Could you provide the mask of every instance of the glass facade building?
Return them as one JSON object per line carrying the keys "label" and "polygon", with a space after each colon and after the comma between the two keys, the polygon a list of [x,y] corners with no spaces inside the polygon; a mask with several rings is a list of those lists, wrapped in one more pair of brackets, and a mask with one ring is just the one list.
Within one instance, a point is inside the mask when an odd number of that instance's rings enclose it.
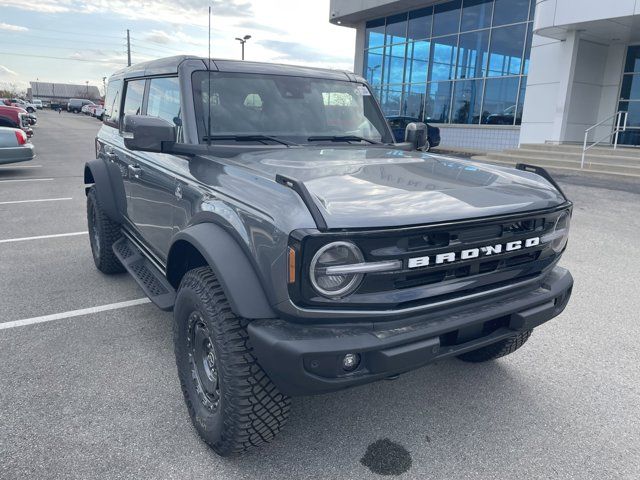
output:
{"label": "glass facade building", "polygon": [[536,0],[454,0],[425,8],[400,13],[366,22],[363,76],[369,81],[387,116],[401,115],[432,123],[507,125],[520,125],[525,95]]}

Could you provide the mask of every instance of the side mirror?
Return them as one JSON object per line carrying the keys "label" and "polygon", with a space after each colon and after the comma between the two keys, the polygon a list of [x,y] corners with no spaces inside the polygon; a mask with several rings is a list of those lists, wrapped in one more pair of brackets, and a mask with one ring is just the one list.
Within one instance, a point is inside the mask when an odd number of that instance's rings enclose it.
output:
{"label": "side mirror", "polygon": [[172,144],[174,144],[176,139],[176,129],[172,124],[161,118],[143,115],[125,115],[123,121],[123,135],[126,148],[132,150],[161,153],[169,151]]}
{"label": "side mirror", "polygon": [[426,145],[427,141],[427,125],[421,122],[412,122],[407,125],[405,132],[405,142],[408,142],[412,144],[414,150],[420,150]]}

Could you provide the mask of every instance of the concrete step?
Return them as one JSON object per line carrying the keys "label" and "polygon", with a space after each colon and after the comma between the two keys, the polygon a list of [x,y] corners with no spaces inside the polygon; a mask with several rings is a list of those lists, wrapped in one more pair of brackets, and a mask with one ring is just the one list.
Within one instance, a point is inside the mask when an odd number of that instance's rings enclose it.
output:
{"label": "concrete step", "polygon": [[[549,155],[527,156],[520,155],[516,156],[508,153],[501,152],[499,153],[492,153],[486,156],[489,158],[514,163],[528,163],[543,166],[574,168],[580,169],[580,162],[577,160],[559,159]],[[640,174],[640,164],[619,164],[591,162],[585,162],[585,169],[591,170],[608,171],[619,173],[623,173]]]}
{"label": "concrete step", "polygon": [[[507,150],[498,153],[510,155],[516,158],[529,158],[531,157],[573,161],[580,163],[582,158],[582,152],[558,151],[549,151],[524,148]],[[589,152],[585,157],[585,163],[595,163],[608,164],[640,166],[640,157],[603,155]],[[492,151],[487,154],[489,156],[496,155]]]}
{"label": "concrete step", "polygon": [[[590,154],[600,156],[618,156],[638,158],[640,159],[640,148],[636,147],[625,147],[619,146],[616,150],[611,146],[596,146],[588,150],[587,154]],[[552,152],[575,153],[582,154],[583,146],[576,144],[562,144],[558,145],[552,144],[522,144],[520,148],[528,150],[534,150]]]}
{"label": "concrete step", "polygon": [[572,161],[552,160],[542,157],[517,158],[507,155],[499,155],[493,154],[485,156],[474,156],[471,160],[502,165],[514,166],[518,163],[526,163],[552,169],[579,172],[587,174],[604,174],[622,176],[640,179],[640,166],[637,167],[624,165],[596,164],[585,165],[584,169],[580,169],[580,164]]}

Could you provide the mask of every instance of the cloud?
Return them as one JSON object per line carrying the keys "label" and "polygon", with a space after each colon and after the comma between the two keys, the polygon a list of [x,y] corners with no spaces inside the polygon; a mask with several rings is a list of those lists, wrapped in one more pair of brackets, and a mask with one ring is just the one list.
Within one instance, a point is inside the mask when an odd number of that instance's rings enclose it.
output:
{"label": "cloud", "polygon": [[280,35],[286,35],[287,32],[281,29],[266,25],[253,20],[247,20],[241,22],[237,24],[237,27],[258,30],[272,33]]}
{"label": "cloud", "polygon": [[232,17],[253,17],[253,10],[251,2],[246,0],[186,0],[179,2],[172,0],[150,0],[136,3],[134,6],[130,0],[0,0],[0,6],[10,7],[23,10],[47,13],[62,13],[69,12],[89,14],[102,13],[109,13],[132,19],[153,19],[159,21],[174,21],[179,17],[183,23],[194,25],[202,25],[208,22],[206,14],[209,6],[212,6],[213,16]]}
{"label": "cloud", "polygon": [[10,77],[16,77],[17,73],[14,71],[2,65],[0,65],[0,78],[6,79]]}
{"label": "cloud", "polygon": [[202,46],[207,44],[207,38],[203,37],[194,37],[177,30],[167,32],[167,31],[155,29],[146,34],[143,38],[143,40],[160,45],[168,45],[174,43],[196,45]]}
{"label": "cloud", "polygon": [[28,31],[28,28],[20,26],[9,24],[2,22],[0,22],[0,30],[10,31],[21,32]]}
{"label": "cloud", "polygon": [[347,55],[334,55],[329,53],[329,50],[321,50],[294,42],[281,41],[277,40],[264,40],[257,42],[264,47],[277,53],[276,60],[280,60],[309,63],[321,63],[348,64],[352,62],[352,57]]}

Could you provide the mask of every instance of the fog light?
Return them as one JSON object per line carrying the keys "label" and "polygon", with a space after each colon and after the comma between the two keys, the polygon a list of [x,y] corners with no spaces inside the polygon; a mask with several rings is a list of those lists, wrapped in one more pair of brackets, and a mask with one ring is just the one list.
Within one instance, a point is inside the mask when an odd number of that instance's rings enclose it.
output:
{"label": "fog light", "polygon": [[360,362],[360,355],[356,353],[349,353],[344,356],[342,364],[345,371],[351,371],[355,370],[358,366]]}

